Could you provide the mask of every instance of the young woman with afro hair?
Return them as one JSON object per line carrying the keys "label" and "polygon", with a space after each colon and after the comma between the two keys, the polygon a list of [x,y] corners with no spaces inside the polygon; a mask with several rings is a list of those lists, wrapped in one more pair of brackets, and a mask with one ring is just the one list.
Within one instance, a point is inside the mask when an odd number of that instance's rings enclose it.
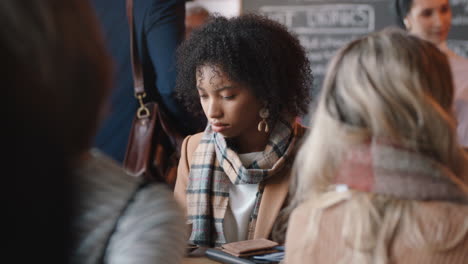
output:
{"label": "young woman with afro hair", "polygon": [[179,95],[191,111],[205,113],[208,123],[204,132],[187,137],[183,142],[174,195],[186,210],[189,223],[192,227],[189,241],[200,246],[217,246],[230,242],[260,238],[274,239],[281,242],[285,232],[275,228],[288,217],[281,213],[287,202],[292,162],[305,128],[296,121],[298,116],[305,114],[310,100],[309,92],[312,84],[312,76],[309,63],[304,50],[297,38],[282,25],[263,16],[249,14],[228,19],[223,17],[211,17],[208,23],[194,32],[178,49],[178,71],[177,90]]}

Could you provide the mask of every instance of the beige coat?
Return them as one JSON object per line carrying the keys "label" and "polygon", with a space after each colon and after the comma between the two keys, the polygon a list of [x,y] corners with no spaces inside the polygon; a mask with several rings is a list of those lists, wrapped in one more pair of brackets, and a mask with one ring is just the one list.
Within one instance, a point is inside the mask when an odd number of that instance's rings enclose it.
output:
{"label": "beige coat", "polygon": [[[288,193],[290,173],[290,169],[288,168],[282,172],[275,176],[267,180],[259,210],[254,236],[254,239],[259,238],[270,238],[273,226],[278,215],[285,203]],[[181,204],[183,208],[186,208],[186,191],[188,180],[192,155],[196,149],[202,137],[203,133],[199,133],[194,135],[186,137],[183,142],[181,150],[181,158],[179,162],[177,178],[174,193],[176,200]]]}
{"label": "beige coat", "polygon": [[[390,245],[389,253],[391,259],[390,264],[458,264],[468,264],[468,234],[467,230],[468,224],[468,206],[464,205],[446,202],[417,202],[413,215],[421,224],[424,238],[432,242],[436,241],[445,245],[457,235],[464,233],[459,231],[465,229],[464,236],[461,243],[449,250],[442,252],[432,252],[422,248],[415,248],[410,246],[408,240],[410,234],[414,237],[415,233],[402,227],[398,228],[394,241]],[[324,210],[320,223],[317,239],[313,242],[303,242],[309,219],[308,215],[312,208],[310,204],[305,204],[295,209],[290,218],[286,240],[286,264],[307,263],[341,263],[346,245],[341,233],[344,216],[343,206],[348,202],[344,201]],[[442,220],[448,223],[442,231],[436,227]]]}

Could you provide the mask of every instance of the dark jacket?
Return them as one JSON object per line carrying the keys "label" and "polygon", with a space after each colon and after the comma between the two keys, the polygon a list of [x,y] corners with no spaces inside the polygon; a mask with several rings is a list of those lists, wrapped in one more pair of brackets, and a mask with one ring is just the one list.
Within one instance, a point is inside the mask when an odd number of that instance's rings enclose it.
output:
{"label": "dark jacket", "polygon": [[[135,35],[142,64],[145,84],[145,88],[150,98],[156,99],[167,111],[179,131],[184,134],[193,133],[199,125],[184,109],[181,103],[176,101],[174,91],[176,75],[175,66],[175,51],[184,36],[185,0],[134,0]],[[138,103],[134,96],[132,73],[130,61],[129,34],[126,13],[126,0],[92,0],[98,17],[102,25],[104,37],[114,61],[114,88],[104,116],[95,140],[95,146],[117,161],[122,162],[124,158],[128,138],[133,118],[138,107]]]}

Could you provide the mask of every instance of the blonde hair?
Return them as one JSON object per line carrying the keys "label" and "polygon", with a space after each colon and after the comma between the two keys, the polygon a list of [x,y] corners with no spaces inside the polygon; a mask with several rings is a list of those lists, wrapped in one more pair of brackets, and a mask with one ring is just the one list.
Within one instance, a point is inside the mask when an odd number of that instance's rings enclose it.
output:
{"label": "blonde hair", "polygon": [[[357,263],[386,263],[386,250],[399,222],[411,212],[412,202],[398,200],[383,196],[352,192],[348,196],[335,192],[329,192],[335,173],[348,149],[374,138],[384,138],[410,148],[415,151],[429,156],[448,167],[456,175],[466,175],[465,166],[466,156],[458,145],[455,135],[455,121],[452,114],[453,86],[451,73],[447,59],[443,53],[430,43],[409,35],[404,31],[396,29],[386,29],[351,42],[340,50],[330,63],[316,112],[311,121],[311,130],[298,153],[293,171],[296,176],[293,183],[294,195],[289,211],[305,201],[314,201],[316,211],[312,212],[308,235],[306,239],[313,239],[321,210],[345,200],[351,201],[346,205],[346,216],[343,228],[343,238],[351,240],[354,250],[352,260]],[[372,235],[374,239],[370,245],[366,243]],[[370,254],[367,247],[374,247]],[[468,230],[468,226],[465,222],[464,231]]]}

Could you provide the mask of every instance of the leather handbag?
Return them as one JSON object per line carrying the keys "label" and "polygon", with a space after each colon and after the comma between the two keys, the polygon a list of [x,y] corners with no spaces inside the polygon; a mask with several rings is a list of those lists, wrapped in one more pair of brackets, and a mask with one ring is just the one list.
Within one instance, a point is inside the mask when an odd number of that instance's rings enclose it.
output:
{"label": "leather handbag", "polygon": [[133,0],[126,0],[127,13],[130,35],[130,47],[131,59],[135,96],[139,103],[139,107],[134,118],[129,138],[123,166],[131,176],[142,177],[148,180],[163,181],[174,187],[177,173],[177,168],[180,155],[180,147],[184,138],[177,130],[172,127],[167,115],[157,102],[145,102],[146,96],[142,67],[134,34]]}

